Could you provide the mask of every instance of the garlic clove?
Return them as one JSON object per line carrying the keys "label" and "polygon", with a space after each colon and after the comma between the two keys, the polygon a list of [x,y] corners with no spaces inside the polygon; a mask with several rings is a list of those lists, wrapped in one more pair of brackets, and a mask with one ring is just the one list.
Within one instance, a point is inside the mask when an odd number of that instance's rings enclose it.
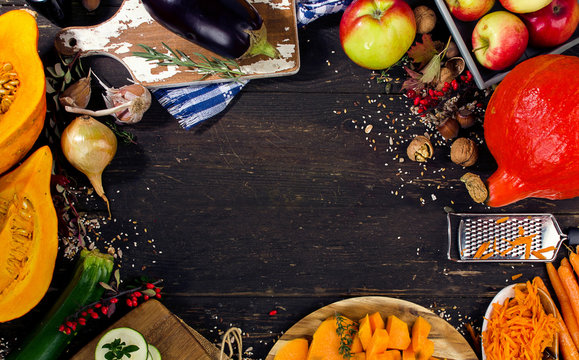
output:
{"label": "garlic clove", "polygon": [[59,97],[59,102],[64,106],[70,106],[84,109],[88,104],[90,100],[91,96],[91,72],[89,69],[89,74],[85,77],[80,79],[76,82],[68,86],[65,90]]}

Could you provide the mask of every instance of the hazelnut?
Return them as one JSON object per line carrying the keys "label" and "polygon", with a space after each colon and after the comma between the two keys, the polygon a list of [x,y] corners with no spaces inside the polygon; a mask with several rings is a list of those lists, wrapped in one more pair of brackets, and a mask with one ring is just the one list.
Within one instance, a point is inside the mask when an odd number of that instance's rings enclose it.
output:
{"label": "hazelnut", "polygon": [[460,109],[456,114],[456,119],[462,128],[468,128],[474,125],[476,121],[474,115],[471,110],[465,109]]}
{"label": "hazelnut", "polygon": [[419,34],[423,34],[431,32],[434,28],[436,24],[436,15],[434,11],[426,6],[422,5],[414,8],[414,13],[416,24],[416,32]]}
{"label": "hazelnut", "polygon": [[475,164],[478,158],[478,150],[477,146],[473,140],[466,138],[461,137],[455,140],[452,144],[450,149],[450,153],[451,159],[455,164],[467,167]]}
{"label": "hazelnut", "polygon": [[411,141],[407,149],[407,154],[410,160],[420,162],[425,162],[433,156],[433,147],[430,141],[427,136],[418,135]]}
{"label": "hazelnut", "polygon": [[455,42],[453,41],[450,42],[445,55],[448,59],[459,56],[460,55],[459,50]]}
{"label": "hazelnut", "polygon": [[442,136],[447,140],[449,140],[455,138],[458,134],[460,126],[457,120],[453,117],[448,117],[437,126],[437,129]]}
{"label": "hazelnut", "polygon": [[469,172],[464,174],[460,179],[466,186],[468,192],[471,197],[475,202],[480,203],[484,203],[488,197],[488,190],[481,178],[477,175]]}

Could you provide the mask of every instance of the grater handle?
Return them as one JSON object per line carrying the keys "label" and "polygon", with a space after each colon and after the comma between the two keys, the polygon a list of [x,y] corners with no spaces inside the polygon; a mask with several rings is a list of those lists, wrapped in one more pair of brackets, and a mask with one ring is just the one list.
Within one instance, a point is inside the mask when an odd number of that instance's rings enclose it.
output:
{"label": "grater handle", "polygon": [[568,235],[569,245],[579,245],[579,228],[577,227],[573,227],[568,230]]}

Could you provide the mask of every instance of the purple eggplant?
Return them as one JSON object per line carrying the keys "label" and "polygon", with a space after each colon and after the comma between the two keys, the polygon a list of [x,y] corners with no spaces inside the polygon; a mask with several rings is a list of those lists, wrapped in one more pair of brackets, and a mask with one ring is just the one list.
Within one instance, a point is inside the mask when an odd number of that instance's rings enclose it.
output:
{"label": "purple eggplant", "polygon": [[200,46],[226,58],[239,59],[261,54],[276,58],[280,54],[267,40],[267,30],[262,18],[255,8],[245,0],[141,0],[151,16],[158,22],[171,31]]}

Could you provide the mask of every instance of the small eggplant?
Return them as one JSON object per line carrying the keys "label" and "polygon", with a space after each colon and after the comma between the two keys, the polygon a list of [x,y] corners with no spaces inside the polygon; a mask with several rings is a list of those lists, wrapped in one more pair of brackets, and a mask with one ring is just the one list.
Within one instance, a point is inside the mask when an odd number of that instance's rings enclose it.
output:
{"label": "small eggplant", "polygon": [[235,59],[240,59],[262,54],[272,57],[278,57],[279,53],[267,40],[267,30],[262,18],[255,8],[245,0],[142,0],[145,7],[151,16],[162,25],[171,31],[190,41],[223,57]]}

